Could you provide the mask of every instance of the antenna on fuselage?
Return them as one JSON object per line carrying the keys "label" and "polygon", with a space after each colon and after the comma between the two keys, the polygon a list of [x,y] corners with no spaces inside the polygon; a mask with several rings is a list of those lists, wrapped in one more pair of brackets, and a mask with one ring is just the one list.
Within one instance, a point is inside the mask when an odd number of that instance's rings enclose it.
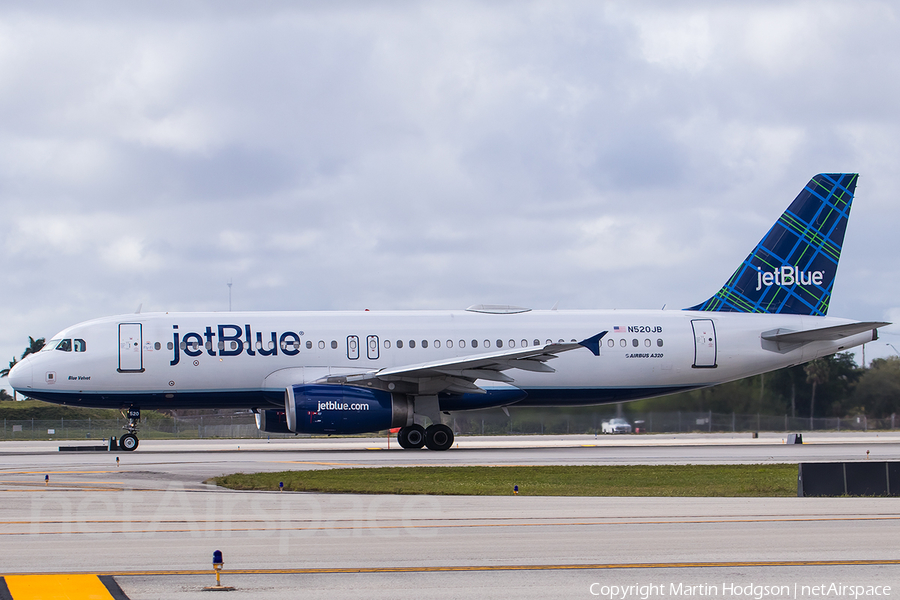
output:
{"label": "antenna on fuselage", "polygon": [[232,285],[233,283],[231,278],[230,278],[227,284],[229,292],[229,312],[231,312],[232,308],[232,295],[231,293],[232,289]]}
{"label": "antenna on fuselage", "polygon": [[137,308],[135,312],[135,314],[140,314],[142,309],[142,303],[140,303]]}

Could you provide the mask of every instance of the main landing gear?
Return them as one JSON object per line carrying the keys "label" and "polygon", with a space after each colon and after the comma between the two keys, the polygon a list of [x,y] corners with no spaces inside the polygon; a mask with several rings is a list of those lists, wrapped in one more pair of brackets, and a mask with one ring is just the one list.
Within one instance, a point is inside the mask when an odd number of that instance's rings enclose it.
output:
{"label": "main landing gear", "polygon": [[451,428],[443,424],[434,424],[425,429],[421,425],[415,424],[401,428],[397,436],[398,442],[402,448],[409,449],[419,449],[424,446],[431,450],[447,450],[452,446],[454,438]]}
{"label": "main landing gear", "polygon": [[139,446],[139,441],[137,434],[140,418],[140,409],[135,407],[131,407],[124,414],[129,421],[123,428],[128,432],[119,438],[119,448],[126,451],[133,451]]}

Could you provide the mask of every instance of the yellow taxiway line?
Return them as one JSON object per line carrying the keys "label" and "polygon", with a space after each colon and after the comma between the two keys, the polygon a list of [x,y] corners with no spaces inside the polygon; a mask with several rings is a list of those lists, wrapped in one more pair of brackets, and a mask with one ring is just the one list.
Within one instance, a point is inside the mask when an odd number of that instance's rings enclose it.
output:
{"label": "yellow taxiway line", "polygon": [[[395,573],[412,572],[461,572],[484,571],[584,570],[645,569],[681,569],[755,567],[830,566],[900,565],[900,559],[874,559],[870,560],[809,560],[763,561],[685,562],[553,564],[468,565],[446,566],[358,567],[259,569],[229,569],[224,573],[232,575],[309,574]],[[89,577],[108,576],[114,577],[206,575],[211,573],[212,569],[201,569],[124,571],[114,571],[97,574],[84,574]],[[7,582],[13,577],[45,576],[41,574],[29,574],[6,575]]]}

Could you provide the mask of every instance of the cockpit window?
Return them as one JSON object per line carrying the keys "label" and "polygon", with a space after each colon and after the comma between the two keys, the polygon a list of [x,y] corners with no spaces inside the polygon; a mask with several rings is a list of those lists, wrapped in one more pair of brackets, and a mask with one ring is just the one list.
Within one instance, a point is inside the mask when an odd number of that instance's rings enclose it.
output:
{"label": "cockpit window", "polygon": [[62,339],[56,347],[57,350],[68,352],[72,351],[72,339]]}
{"label": "cockpit window", "polygon": [[75,352],[86,352],[86,342],[82,339],[74,339],[73,347]]}
{"label": "cockpit window", "polygon": [[51,340],[45,344],[41,351],[44,352],[51,351],[56,349],[61,340],[58,338]]}

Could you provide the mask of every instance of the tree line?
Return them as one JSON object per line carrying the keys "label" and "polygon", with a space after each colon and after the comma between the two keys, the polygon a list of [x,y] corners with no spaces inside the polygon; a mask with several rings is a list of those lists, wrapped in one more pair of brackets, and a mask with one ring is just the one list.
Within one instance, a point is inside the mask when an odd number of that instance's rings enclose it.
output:
{"label": "tree line", "polygon": [[[4,378],[8,376],[13,367],[21,360],[31,354],[41,351],[45,344],[45,338],[41,337],[36,339],[30,336],[29,337],[29,343],[19,359],[14,356],[10,362],[8,368],[0,369],[0,378]],[[15,400],[15,397],[8,394],[5,389],[0,388],[0,401],[10,401]]]}

